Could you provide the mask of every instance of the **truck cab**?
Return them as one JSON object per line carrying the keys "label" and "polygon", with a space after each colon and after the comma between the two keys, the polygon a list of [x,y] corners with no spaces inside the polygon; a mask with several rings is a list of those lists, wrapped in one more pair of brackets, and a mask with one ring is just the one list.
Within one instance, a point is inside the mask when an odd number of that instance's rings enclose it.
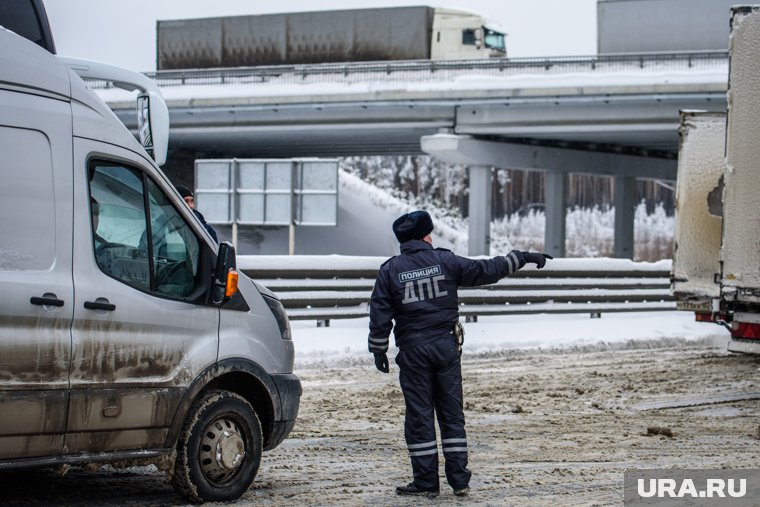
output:
{"label": "truck cab", "polygon": [[433,34],[431,42],[431,60],[450,60],[506,57],[505,31],[497,25],[489,22],[479,15],[469,12],[451,9],[435,8],[433,22]]}
{"label": "truck cab", "polygon": [[[0,315],[0,470],[151,459],[164,469],[177,491],[190,501],[227,501],[241,497],[255,478],[263,451],[276,447],[291,431],[297,415],[302,386],[293,372],[294,350],[287,316],[275,295],[235,270],[235,251],[230,244],[216,245],[157,165],[166,157],[168,119],[162,99],[141,76],[107,66],[56,57],[43,29],[29,32],[33,41],[0,27],[0,173],[4,179],[0,191]],[[140,143],[85,83],[78,74],[119,82],[121,86],[142,91],[137,113],[142,116]],[[10,13],[35,13],[38,24],[46,24],[41,1],[15,0],[0,7],[0,24],[12,25]]]}

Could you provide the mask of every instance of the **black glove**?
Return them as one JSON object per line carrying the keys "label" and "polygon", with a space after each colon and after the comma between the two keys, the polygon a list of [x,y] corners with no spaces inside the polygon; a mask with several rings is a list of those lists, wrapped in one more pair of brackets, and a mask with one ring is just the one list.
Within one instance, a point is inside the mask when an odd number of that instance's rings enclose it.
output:
{"label": "black glove", "polygon": [[388,359],[386,354],[380,353],[375,353],[374,355],[375,365],[377,369],[381,372],[385,373],[389,373],[389,364]]}
{"label": "black glove", "polygon": [[522,252],[525,259],[526,263],[532,263],[536,264],[537,268],[540,269],[544,267],[546,263],[546,259],[554,259],[551,255],[543,253],[529,252]]}

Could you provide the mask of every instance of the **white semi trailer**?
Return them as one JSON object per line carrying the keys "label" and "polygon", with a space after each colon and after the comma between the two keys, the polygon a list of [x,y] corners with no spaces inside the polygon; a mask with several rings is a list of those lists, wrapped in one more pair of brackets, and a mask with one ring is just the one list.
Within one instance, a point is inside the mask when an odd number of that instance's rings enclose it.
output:
{"label": "white semi trailer", "polygon": [[730,62],[727,113],[682,113],[677,191],[675,248],[671,287],[681,309],[695,312],[698,320],[715,322],[727,326],[732,335],[728,348],[732,352],[760,353],[760,142],[760,58],[760,6],[736,6],[731,9]]}

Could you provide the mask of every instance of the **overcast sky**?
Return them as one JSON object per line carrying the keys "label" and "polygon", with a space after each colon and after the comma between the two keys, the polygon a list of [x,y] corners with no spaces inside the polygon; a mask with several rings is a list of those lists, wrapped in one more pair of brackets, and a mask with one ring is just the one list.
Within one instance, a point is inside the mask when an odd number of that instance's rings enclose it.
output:
{"label": "overcast sky", "polygon": [[44,0],[58,53],[62,55],[100,61],[140,71],[155,70],[155,25],[157,19],[182,19],[186,18],[358,8],[370,8],[417,5],[428,5],[472,11],[483,15],[504,27],[507,33],[507,49],[510,57],[591,55],[596,53],[596,0],[438,0],[434,3],[423,0],[282,0],[275,2],[243,0]]}

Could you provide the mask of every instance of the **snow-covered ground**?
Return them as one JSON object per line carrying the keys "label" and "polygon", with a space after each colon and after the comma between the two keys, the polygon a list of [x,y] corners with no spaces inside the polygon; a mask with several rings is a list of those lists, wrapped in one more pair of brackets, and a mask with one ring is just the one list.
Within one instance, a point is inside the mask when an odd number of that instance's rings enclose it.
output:
{"label": "snow-covered ground", "polygon": [[[728,341],[728,332],[716,324],[695,322],[693,314],[689,312],[660,312],[605,313],[599,318],[592,318],[587,314],[546,314],[482,317],[475,323],[464,323],[466,333],[464,354],[474,354],[515,349],[548,349],[603,344],[607,346],[624,345],[632,341],[645,341],[678,338],[689,340],[714,340],[716,344],[723,345]],[[332,320],[329,327],[318,328],[314,321],[291,321],[296,352],[296,367],[322,361],[326,362],[343,361],[370,357],[367,347],[368,318]],[[395,355],[395,347],[391,347],[391,355]]]}

